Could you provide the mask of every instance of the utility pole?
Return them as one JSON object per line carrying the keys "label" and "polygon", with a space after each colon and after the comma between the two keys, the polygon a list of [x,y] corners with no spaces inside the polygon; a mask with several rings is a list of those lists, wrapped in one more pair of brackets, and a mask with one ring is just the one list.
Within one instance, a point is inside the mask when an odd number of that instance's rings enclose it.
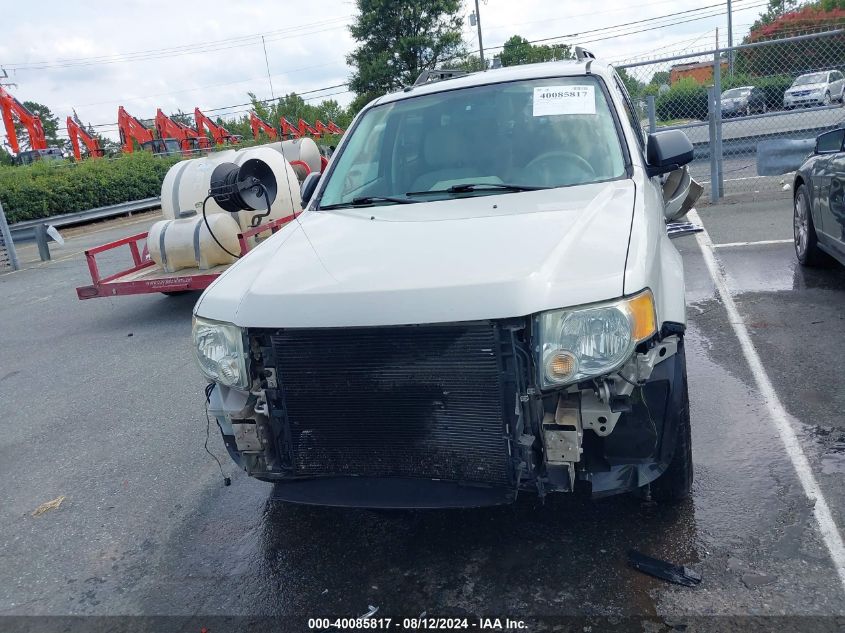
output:
{"label": "utility pole", "polygon": [[265,62],[267,70],[268,76],[268,80],[270,88],[271,93],[271,97],[274,101],[275,99],[270,71],[268,58],[264,36],[261,36],[262,41],[262,45],[264,50]]}
{"label": "utility pole", "polygon": [[480,14],[479,7],[479,1],[475,0],[475,13],[474,15],[477,28],[480,58],[482,69],[486,70],[486,65],[483,46]]}
{"label": "utility pole", "polygon": [[733,63],[734,53],[732,49],[733,45],[732,24],[732,0],[727,0],[727,21],[728,57],[728,66],[729,76],[733,76]]}

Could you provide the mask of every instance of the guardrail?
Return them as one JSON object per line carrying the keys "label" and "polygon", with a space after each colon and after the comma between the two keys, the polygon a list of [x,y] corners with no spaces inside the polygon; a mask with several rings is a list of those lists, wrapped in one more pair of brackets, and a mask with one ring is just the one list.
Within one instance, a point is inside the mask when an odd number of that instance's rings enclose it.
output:
{"label": "guardrail", "polygon": [[13,270],[18,270],[19,266],[16,253],[15,246],[12,240],[9,229],[3,209],[2,204],[0,204],[0,273],[6,268]]}
{"label": "guardrail", "polygon": [[131,201],[83,211],[18,222],[9,227],[12,238],[17,241],[35,240],[37,227],[41,225],[51,225],[57,228],[79,224],[154,209],[161,206],[161,197],[152,197],[140,200]]}

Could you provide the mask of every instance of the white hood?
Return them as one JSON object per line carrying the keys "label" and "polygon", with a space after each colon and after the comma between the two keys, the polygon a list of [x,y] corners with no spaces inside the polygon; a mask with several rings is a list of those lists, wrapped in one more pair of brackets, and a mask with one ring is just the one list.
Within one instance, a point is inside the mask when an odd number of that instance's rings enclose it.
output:
{"label": "white hood", "polygon": [[621,297],[635,194],[633,181],[624,181],[406,205],[391,205],[347,210],[308,212],[234,265],[202,295],[195,310],[199,316],[234,323],[243,327],[342,327],[466,321],[523,316],[545,310]]}

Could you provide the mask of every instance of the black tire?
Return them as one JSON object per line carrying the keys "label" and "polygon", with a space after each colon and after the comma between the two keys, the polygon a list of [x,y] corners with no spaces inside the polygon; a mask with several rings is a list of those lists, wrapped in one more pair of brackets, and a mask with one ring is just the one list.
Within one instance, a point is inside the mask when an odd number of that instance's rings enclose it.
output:
{"label": "black tire", "polygon": [[691,441],[691,428],[685,356],[680,346],[679,351],[679,362],[683,363],[681,384],[676,387],[682,389],[682,406],[676,431],[675,445],[672,459],[667,469],[658,479],[651,483],[651,495],[654,500],[663,503],[675,503],[685,500],[690,494],[694,476]]}
{"label": "black tire", "polygon": [[752,112],[752,110],[750,104],[746,106],[745,115],[746,116],[751,116]]}
{"label": "black tire", "polygon": [[832,101],[831,96],[829,91],[827,92],[826,92],[824,97],[823,100],[822,105],[826,106],[830,105]]}
{"label": "black tire", "polygon": [[793,241],[797,259],[802,266],[813,267],[824,265],[828,259],[825,253],[820,250],[812,218],[809,194],[806,186],[802,183],[795,192],[793,215]]}

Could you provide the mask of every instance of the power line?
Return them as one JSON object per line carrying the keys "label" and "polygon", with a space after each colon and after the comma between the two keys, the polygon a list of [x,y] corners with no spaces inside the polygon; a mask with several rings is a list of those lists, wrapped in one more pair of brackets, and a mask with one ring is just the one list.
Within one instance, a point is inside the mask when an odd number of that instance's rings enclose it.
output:
{"label": "power line", "polygon": [[[531,40],[531,44],[555,40],[572,38],[591,33],[602,33],[603,36],[588,40],[585,43],[620,37],[672,26],[723,15],[724,11],[712,12],[715,7],[720,9],[724,7],[722,3],[673,13],[615,25],[603,27],[575,33]],[[349,84],[343,83],[296,93],[306,101],[317,99],[325,99],[329,97],[352,92],[348,89],[328,94],[321,94],[309,97],[303,96],[337,88],[347,88]],[[250,110],[232,110],[236,108],[249,107],[253,106],[252,101],[233,105],[202,109],[206,112],[221,112],[219,116],[230,116]],[[737,4],[743,5],[736,8],[737,11],[766,6],[766,3],[756,4],[749,4],[755,0],[738,0]],[[695,14],[703,11],[709,12],[704,15],[697,15],[686,20],[663,23],[677,16]],[[614,33],[614,31],[629,29],[633,26],[646,24],[656,22],[662,23],[642,29],[628,31],[621,33]],[[95,125],[94,127],[107,127],[116,126],[116,123]],[[269,103],[278,100],[274,99],[258,100],[258,103]],[[503,48],[504,44],[488,48],[497,49]]]}
{"label": "power line", "polygon": [[[146,99],[152,97],[158,97],[167,96],[232,85],[263,80],[266,77],[252,77],[250,78],[184,89],[134,97],[125,97],[120,99],[87,103],[81,104],[76,104],[76,107],[82,107],[94,105],[113,104],[120,104],[126,102]],[[293,69],[280,73],[276,73],[271,76],[275,77],[285,76],[306,71],[335,65],[335,63],[326,63]]]}
{"label": "power line", "polygon": [[[349,83],[344,83],[315,89],[294,93],[301,97],[301,96],[335,88],[347,87]],[[203,108],[203,112],[213,112],[233,108],[247,106],[251,106],[253,102],[246,102],[248,103],[243,103],[213,108]],[[263,100],[258,100],[259,103],[269,103],[279,99],[265,99]],[[319,98],[326,95],[319,95],[312,98]],[[350,91],[342,91],[346,93]]]}
{"label": "power line", "polygon": [[[708,11],[715,8],[724,9],[724,3],[720,3],[701,7],[640,20],[625,23],[562,35],[531,40],[530,43],[535,43],[548,41],[556,39],[573,38],[604,31],[616,30],[650,22],[663,21],[673,17],[703,11]],[[674,22],[670,21],[665,24],[660,25],[660,28],[667,26],[671,26],[697,20],[718,16],[727,13],[723,10],[706,14],[705,15],[697,16],[689,20]],[[735,9],[736,11],[754,8],[762,6],[767,6],[767,2],[748,6],[742,6]],[[747,2],[752,2],[755,0],[740,0],[740,3]],[[612,35],[613,38],[619,35]]]}
{"label": "power line", "polygon": [[[345,87],[349,85],[345,83],[293,93],[303,98],[303,101],[308,101],[316,99],[323,99],[351,92],[349,89],[325,94],[314,94],[337,88]],[[253,106],[252,102],[238,104],[214,108],[200,108],[205,113],[217,112],[246,106]],[[85,127],[102,128],[118,128],[118,122],[85,125]],[[246,113],[250,111],[251,107],[244,110],[239,110],[224,113],[217,116],[228,116],[239,113]],[[257,101],[260,103],[268,103],[275,100],[271,99]],[[59,130],[66,130],[65,125],[57,128]],[[309,94],[314,95],[309,97],[302,97]],[[138,119],[144,121],[143,116]],[[280,97],[274,101],[280,101]]]}
{"label": "power line", "polygon": [[[70,59],[35,62],[22,62],[4,65],[9,69],[17,71],[36,70],[48,70],[97,65],[132,62],[210,52],[255,45],[261,43],[262,32],[256,34],[177,46],[126,53]],[[352,16],[345,16],[267,32],[263,34],[269,42],[312,35],[345,27],[346,20]],[[307,30],[316,27],[327,27],[314,30]]]}
{"label": "power line", "polygon": [[[578,39],[576,43],[580,44],[588,43],[632,35],[653,30],[720,16],[725,14],[725,10],[713,10],[717,9],[724,9],[725,5],[721,3],[701,7],[625,23],[591,29],[584,31],[530,40],[525,40],[529,44],[534,44],[564,39],[574,39],[587,34],[617,31],[641,24],[657,22],[662,23],[648,28],[626,32],[614,33],[602,37],[586,40]],[[745,4],[756,0],[739,0],[734,4],[743,6],[735,6],[735,12],[746,10],[763,6],[767,6],[767,3],[749,5]],[[680,21],[670,21],[671,18],[707,10],[705,15],[698,15],[689,19]],[[462,59],[466,56],[462,54],[443,59],[440,63]],[[504,49],[504,44],[484,47],[488,50]],[[466,54],[479,53],[476,49],[467,52]]]}
{"label": "power line", "polygon": [[[687,23],[724,15],[724,10],[697,16],[684,20],[664,23],[641,29],[624,32],[614,33],[591,39],[584,40],[577,37],[592,32],[611,31],[650,21],[665,20],[663,19],[690,12],[686,11],[664,16],[637,21],[611,27],[605,27],[599,29],[536,39],[527,41],[528,45],[564,39],[573,40],[578,44],[585,44],[628,36]],[[740,6],[736,11],[767,6],[767,2],[753,5]],[[461,58],[464,56],[454,56],[441,61],[446,62]],[[504,49],[504,44],[485,48],[489,49]],[[714,7],[720,7],[724,5],[710,5],[710,10]],[[471,54],[479,51],[474,50],[467,53]],[[699,11],[702,9],[695,9],[690,11]],[[747,2],[754,0],[743,0]]]}

